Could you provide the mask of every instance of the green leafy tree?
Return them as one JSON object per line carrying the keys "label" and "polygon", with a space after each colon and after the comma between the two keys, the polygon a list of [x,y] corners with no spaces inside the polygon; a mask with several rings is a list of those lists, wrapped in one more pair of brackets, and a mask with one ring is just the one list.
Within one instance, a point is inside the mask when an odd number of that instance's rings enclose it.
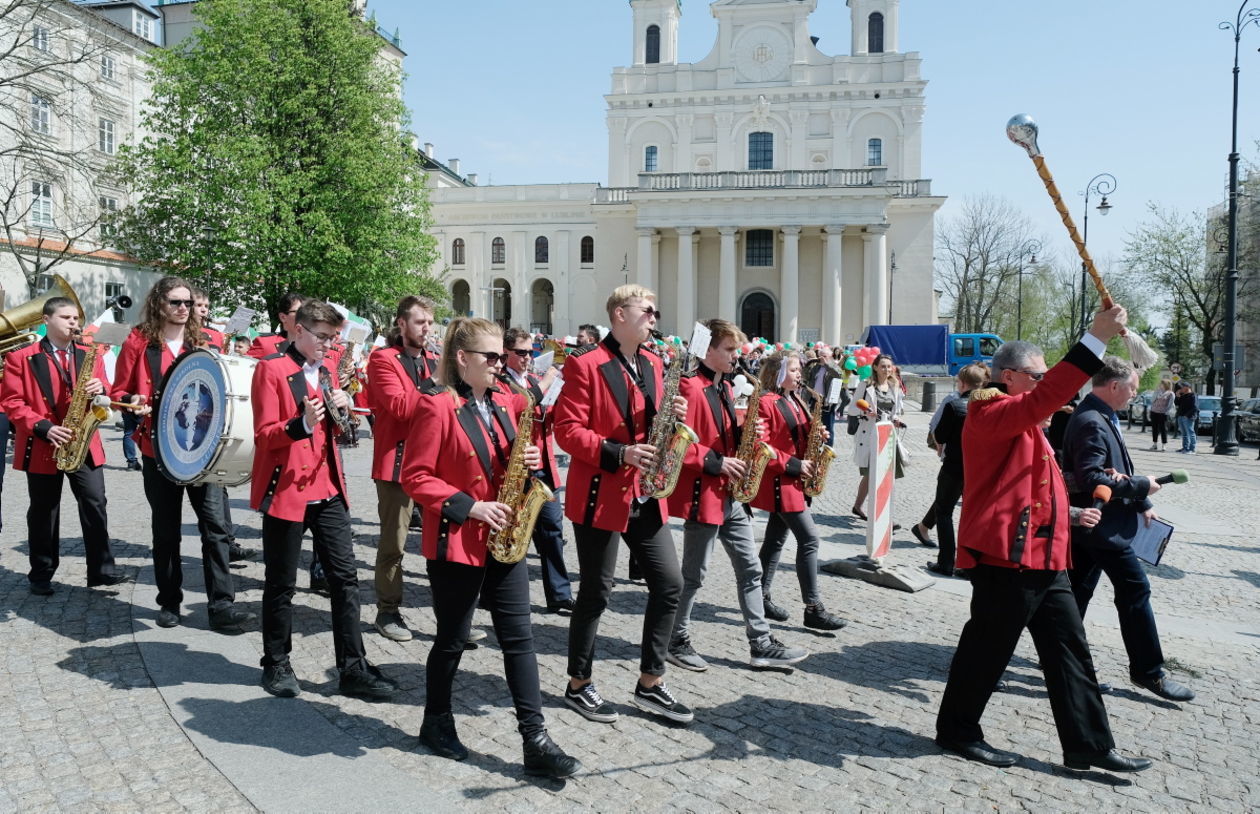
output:
{"label": "green leafy tree", "polygon": [[274,323],[276,299],[288,289],[370,310],[416,292],[445,302],[445,289],[429,272],[436,256],[424,175],[406,127],[408,118],[399,93],[400,73],[382,54],[383,42],[367,22],[350,12],[346,0],[204,0],[196,5],[200,29],[178,47],[152,53],[153,94],[144,119],[145,139],[123,155],[124,176],[132,184],[136,205],[119,218],[119,230],[128,251],[155,268],[176,270],[204,285],[218,303],[266,309]]}

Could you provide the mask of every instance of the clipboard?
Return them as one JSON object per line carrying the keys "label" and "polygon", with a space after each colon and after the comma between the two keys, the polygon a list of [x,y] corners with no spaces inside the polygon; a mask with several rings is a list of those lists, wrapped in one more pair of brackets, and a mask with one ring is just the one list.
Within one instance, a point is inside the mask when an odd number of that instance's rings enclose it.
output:
{"label": "clipboard", "polygon": [[1148,527],[1143,518],[1139,515],[1137,532],[1131,543],[1134,554],[1141,560],[1154,566],[1158,566],[1174,530],[1172,525],[1161,519],[1153,519]]}

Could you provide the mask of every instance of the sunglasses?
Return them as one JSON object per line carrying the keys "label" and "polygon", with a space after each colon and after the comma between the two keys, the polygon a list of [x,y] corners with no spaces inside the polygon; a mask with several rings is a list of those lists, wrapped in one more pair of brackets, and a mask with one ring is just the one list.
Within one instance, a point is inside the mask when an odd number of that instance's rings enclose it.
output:
{"label": "sunglasses", "polygon": [[1035,372],[1024,369],[1019,369],[1018,371],[1030,377],[1033,381],[1040,382],[1044,377],[1048,371]]}
{"label": "sunglasses", "polygon": [[173,308],[178,308],[182,307],[191,309],[194,304],[194,300],[190,299],[168,299],[168,305]]}
{"label": "sunglasses", "polygon": [[519,357],[524,358],[530,357],[532,354],[532,349],[510,349],[509,352],[514,354]]}
{"label": "sunglasses", "polygon": [[502,362],[506,362],[507,358],[506,354],[496,352],[465,349],[468,353],[476,353],[482,355],[485,359],[488,365],[493,366]]}
{"label": "sunglasses", "polygon": [[641,306],[629,305],[631,306],[622,306],[628,308],[636,308],[644,312],[644,314],[651,315],[659,321],[662,317],[662,312],[653,308],[649,308]]}

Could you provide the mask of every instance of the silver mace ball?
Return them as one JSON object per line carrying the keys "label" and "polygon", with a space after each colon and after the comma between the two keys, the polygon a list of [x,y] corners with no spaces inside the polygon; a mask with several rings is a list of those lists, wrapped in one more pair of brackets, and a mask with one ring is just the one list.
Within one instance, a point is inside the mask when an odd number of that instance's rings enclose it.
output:
{"label": "silver mace ball", "polygon": [[1034,158],[1041,155],[1037,142],[1038,132],[1038,126],[1031,116],[1024,114],[1019,114],[1012,117],[1007,123],[1006,130],[1009,139],[1026,150],[1029,156]]}

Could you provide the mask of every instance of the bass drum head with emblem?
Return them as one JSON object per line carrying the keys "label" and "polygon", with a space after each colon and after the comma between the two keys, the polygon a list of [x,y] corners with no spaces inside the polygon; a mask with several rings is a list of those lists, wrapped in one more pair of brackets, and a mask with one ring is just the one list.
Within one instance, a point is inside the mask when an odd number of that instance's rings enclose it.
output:
{"label": "bass drum head with emblem", "polygon": [[209,349],[197,349],[179,357],[166,373],[154,409],[154,448],[158,469],[169,479],[181,485],[210,483],[232,486],[249,481],[254,449],[253,420],[249,397],[255,360],[247,357],[225,356]]}

